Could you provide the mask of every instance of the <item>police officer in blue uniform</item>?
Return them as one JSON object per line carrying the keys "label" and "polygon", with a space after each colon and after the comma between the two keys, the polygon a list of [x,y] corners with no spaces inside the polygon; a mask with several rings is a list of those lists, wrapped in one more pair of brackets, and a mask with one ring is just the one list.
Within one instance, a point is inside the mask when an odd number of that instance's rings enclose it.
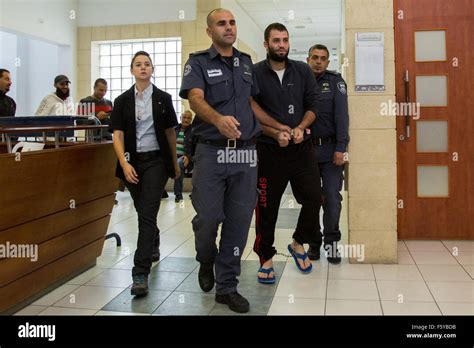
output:
{"label": "police officer in blue uniform", "polygon": [[[216,302],[228,305],[231,310],[242,313],[249,311],[249,302],[237,292],[237,278],[240,274],[241,255],[246,245],[250,225],[257,198],[257,169],[254,163],[230,163],[219,156],[224,151],[245,151],[256,156],[256,137],[262,130],[253,113],[250,102],[251,96],[256,94],[258,87],[254,78],[252,62],[249,55],[233,48],[237,32],[235,19],[230,11],[219,8],[210,12],[207,18],[207,34],[212,40],[212,45],[209,49],[191,54],[185,66],[180,94],[181,98],[188,99],[192,110],[196,113],[192,126],[193,141],[196,145],[194,159],[192,202],[197,214],[192,220],[197,255],[196,259],[200,262],[199,283],[203,291],[209,292],[216,283]],[[220,244],[218,249],[216,245],[217,230],[222,223]]]}
{"label": "police officer in blue uniform", "polygon": [[[337,243],[341,238],[339,223],[342,197],[340,193],[342,189],[345,155],[349,141],[349,136],[348,132],[349,120],[346,83],[339,73],[327,70],[329,63],[329,52],[326,46],[317,43],[309,49],[307,61],[314,74],[320,90],[321,95],[318,116],[312,127],[313,140],[318,150],[319,167],[322,184],[323,203],[324,247],[327,253],[327,261],[336,265],[341,262],[340,254],[337,249]],[[311,260],[316,260],[320,258],[320,249],[322,242],[321,232],[317,232],[320,243],[310,245],[308,253]]]}

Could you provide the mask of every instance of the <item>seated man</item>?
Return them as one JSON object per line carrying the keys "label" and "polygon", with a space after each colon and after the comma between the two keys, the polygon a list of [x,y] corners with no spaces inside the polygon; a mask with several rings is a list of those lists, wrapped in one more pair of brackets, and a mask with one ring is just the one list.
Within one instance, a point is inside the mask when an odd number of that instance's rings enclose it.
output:
{"label": "seated man", "polygon": [[[107,80],[100,78],[95,81],[94,86],[94,91],[92,95],[88,97],[84,98],[80,100],[80,104],[78,108],[78,115],[85,115],[83,116],[93,115],[98,118],[102,125],[110,125],[110,116],[112,112],[113,106],[111,101],[105,98],[107,91]],[[106,130],[100,130],[101,137],[108,140],[112,140],[112,134]]]}
{"label": "seated man", "polygon": [[60,75],[55,78],[54,82],[54,86],[56,89],[56,91],[44,97],[35,113],[35,116],[52,116],[67,115],[74,116],[76,113],[73,102],[72,98],[70,96],[70,91],[69,84],[71,83],[67,76],[63,75]]}
{"label": "seated man", "polygon": [[176,149],[178,160],[178,164],[181,170],[181,174],[179,178],[175,179],[174,186],[175,202],[177,203],[183,199],[182,191],[183,189],[183,183],[185,171],[190,172],[193,166],[191,153],[192,153],[191,125],[192,121],[192,115],[191,111],[187,110],[182,113],[181,118],[181,123],[176,126]]}
{"label": "seated man", "polygon": [[5,69],[0,69],[0,117],[11,117],[15,116],[16,110],[16,104],[14,100],[10,97],[6,95],[10,90],[10,86],[12,85],[12,82],[9,71]]}

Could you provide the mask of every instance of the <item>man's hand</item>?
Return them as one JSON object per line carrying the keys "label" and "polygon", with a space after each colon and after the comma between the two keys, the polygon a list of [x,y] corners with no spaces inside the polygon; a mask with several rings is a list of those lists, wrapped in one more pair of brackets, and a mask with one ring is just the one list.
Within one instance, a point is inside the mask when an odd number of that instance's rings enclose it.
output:
{"label": "man's hand", "polygon": [[335,152],[334,155],[333,159],[333,163],[338,166],[344,165],[345,162],[344,157],[344,153],[342,152]]}
{"label": "man's hand", "polygon": [[132,165],[127,162],[125,162],[122,164],[122,168],[124,173],[125,178],[129,183],[136,184],[139,182],[137,173],[136,172]]}
{"label": "man's hand", "polygon": [[279,131],[277,134],[275,139],[278,141],[280,147],[287,147],[289,144],[290,139],[291,141],[291,137],[289,133],[285,131]]}
{"label": "man's hand", "polygon": [[224,116],[219,118],[216,124],[216,126],[221,134],[225,136],[226,138],[231,139],[239,139],[242,133],[238,130],[238,126],[240,126],[240,123],[232,116]]}
{"label": "man's hand", "polygon": [[281,123],[277,129],[280,131],[283,131],[289,133],[287,134],[291,134],[291,128],[289,126],[282,124]]}
{"label": "man's hand", "polygon": [[292,130],[293,132],[292,136],[294,144],[298,144],[302,142],[304,138],[304,132],[302,128],[298,127],[297,127]]}
{"label": "man's hand", "polygon": [[103,120],[107,118],[108,114],[106,112],[102,111],[101,111],[97,113],[97,118],[101,120]]}

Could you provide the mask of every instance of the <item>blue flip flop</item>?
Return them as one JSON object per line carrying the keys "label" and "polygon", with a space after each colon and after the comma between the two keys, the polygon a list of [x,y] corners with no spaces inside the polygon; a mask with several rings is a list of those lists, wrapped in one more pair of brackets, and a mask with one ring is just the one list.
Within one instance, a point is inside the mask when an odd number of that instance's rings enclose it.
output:
{"label": "blue flip flop", "polygon": [[[275,272],[274,275],[272,278],[268,278],[258,277],[257,275],[258,281],[259,283],[266,284],[274,284],[276,280],[275,277]],[[262,268],[259,268],[258,272],[264,273],[268,275],[272,272],[274,272],[274,268],[272,267],[267,269],[260,267]]]}
{"label": "blue flip flop", "polygon": [[312,270],[312,265],[310,262],[310,266],[305,269],[301,267],[298,261],[298,258],[302,260],[305,260],[308,256],[306,252],[304,254],[300,254],[295,251],[291,248],[291,244],[288,245],[288,250],[290,253],[292,255],[297,267],[301,272],[306,274],[311,272]]}

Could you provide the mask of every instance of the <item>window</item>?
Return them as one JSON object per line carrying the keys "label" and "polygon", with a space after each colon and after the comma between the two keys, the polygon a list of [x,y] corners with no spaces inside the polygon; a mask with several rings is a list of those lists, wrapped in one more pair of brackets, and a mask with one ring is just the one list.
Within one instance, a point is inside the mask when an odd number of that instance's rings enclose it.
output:
{"label": "window", "polygon": [[138,51],[143,50],[150,54],[155,69],[152,78],[152,82],[159,88],[171,94],[175,110],[177,114],[181,114],[181,100],[179,96],[179,89],[181,85],[181,38],[167,38],[165,39],[139,40],[113,41],[99,43],[99,62],[98,77],[105,78],[108,82],[108,90],[106,98],[113,100],[132,86],[135,81],[130,71],[130,65],[134,54]]}

